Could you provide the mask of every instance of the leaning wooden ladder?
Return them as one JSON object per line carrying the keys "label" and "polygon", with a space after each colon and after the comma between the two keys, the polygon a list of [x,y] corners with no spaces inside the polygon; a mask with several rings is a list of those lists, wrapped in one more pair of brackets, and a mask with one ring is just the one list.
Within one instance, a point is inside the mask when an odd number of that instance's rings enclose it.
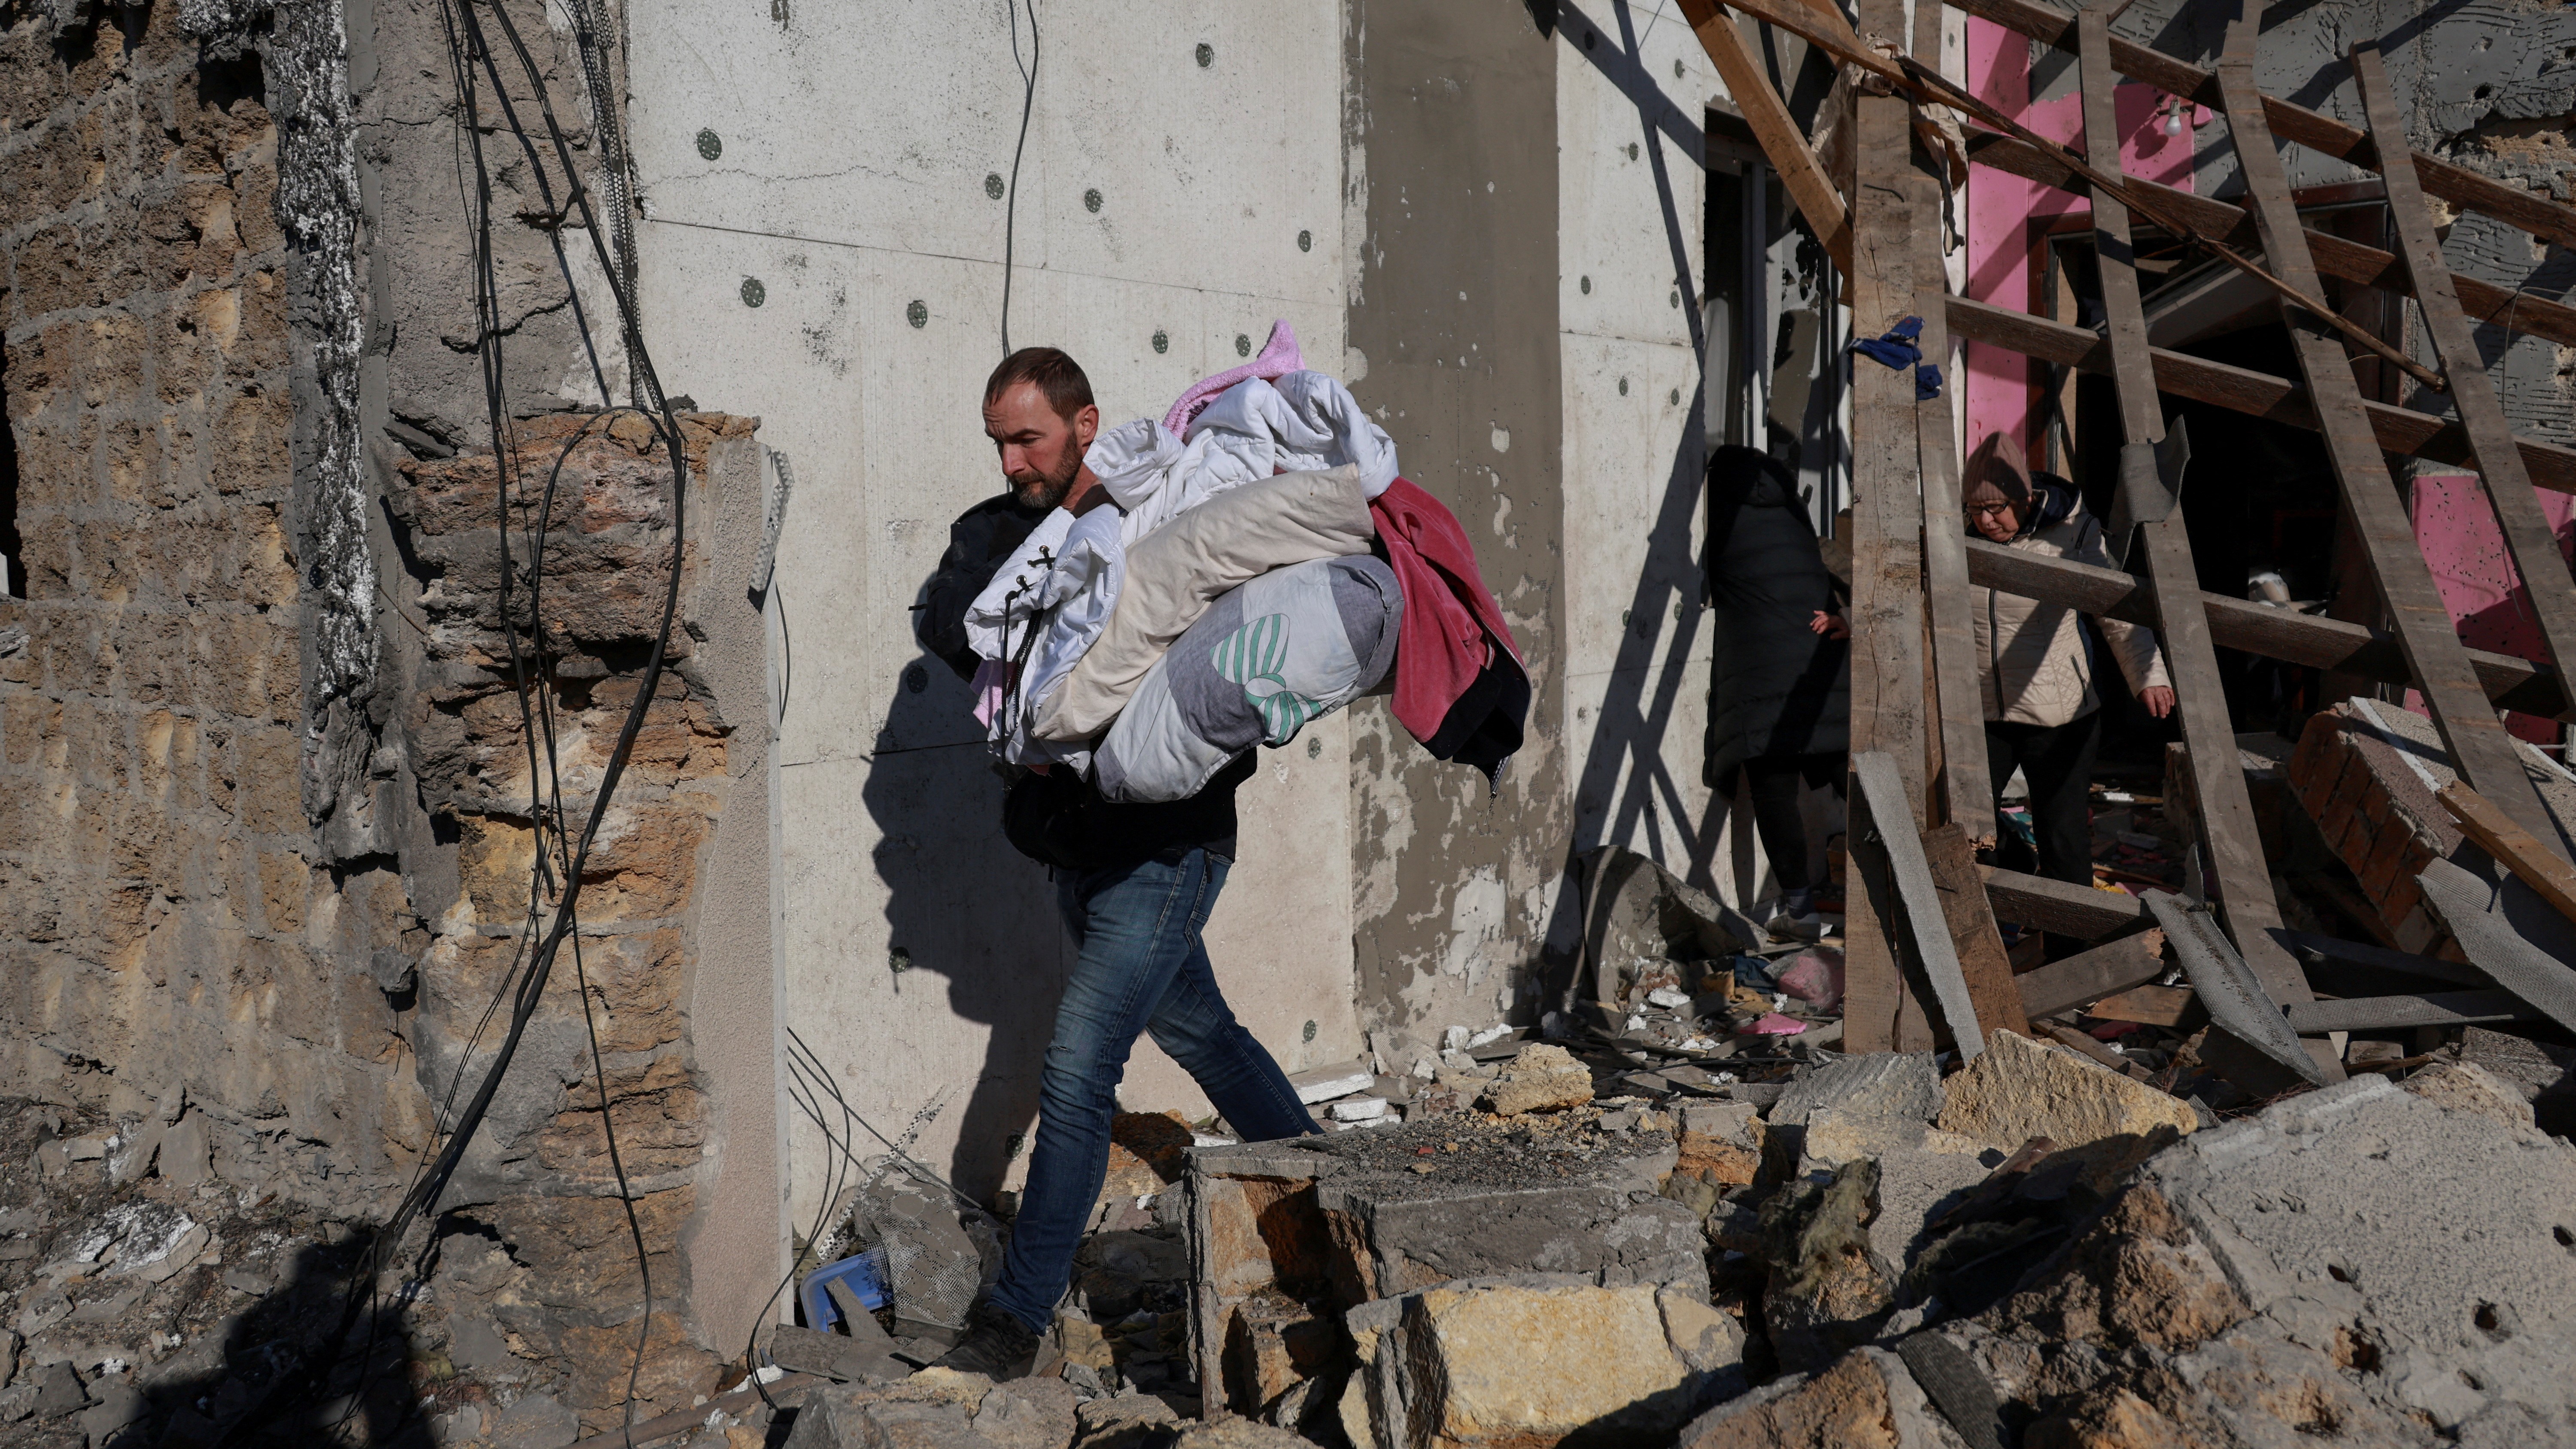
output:
{"label": "leaning wooden ladder", "polygon": [[[1940,261],[1941,177],[1913,142],[1920,99],[1976,102],[1887,57],[1904,24],[1898,0],[1861,0],[1859,37],[1829,0],[1686,0],[1682,6],[1791,197],[1850,279],[1856,336],[1922,314],[1927,354],[1945,366],[1953,335],[2113,378],[2123,426],[2123,504],[2136,513],[2149,581],[1964,540],[1955,512],[1957,452],[1946,401],[1915,403],[1907,376],[1866,366],[1854,374],[1853,750],[1847,1049],[1919,1049],[1947,1039],[1972,1052],[1983,1030],[2064,1009],[2139,983],[2159,969],[2152,954],[2119,945],[2151,917],[2136,901],[1988,868],[1964,913],[1958,898],[1967,837],[1992,835],[1976,680],[1961,612],[1968,583],[2156,625],[2171,660],[2193,790],[2226,927],[2190,930],[2241,977],[2257,1008],[2252,1035],[2289,1030],[2281,1010],[2312,1000],[2305,974],[2285,948],[2213,653],[2218,645],[2417,687],[2461,775],[2539,839],[2561,845],[2496,706],[2576,719],[2562,675],[2576,655],[2576,599],[2531,489],[2576,490],[2576,452],[2512,433],[2470,338],[2471,319],[2576,344],[2576,309],[2449,272],[2433,239],[2425,192],[2566,245],[2576,245],[2576,210],[2408,150],[2373,49],[2353,56],[2371,122],[2366,133],[2253,88],[2251,19],[2237,21],[2216,74],[2109,34],[2117,0],[2071,14],[2035,0],[1954,0],[1957,8],[2076,54],[2083,89],[2087,153],[2077,157],[2005,122],[1969,140],[1969,160],[2091,197],[2109,324],[2098,333],[1946,293]],[[2283,614],[2199,591],[2180,510],[2155,462],[2164,430],[2160,392],[2320,431],[2393,631]],[[2261,248],[2297,349],[2301,378],[2281,379],[2151,347],[2144,327],[2123,196],[2227,252]],[[2477,464],[2506,541],[2537,602],[2549,665],[2469,651],[2458,640],[2396,500],[2383,452]],[[2249,184],[2244,208],[2123,177],[2112,122],[2112,89],[2119,74],[2226,112]],[[2318,305],[2321,272],[2419,298],[2459,420],[2364,400],[2337,335],[2357,331]],[[1856,103],[1854,194],[1843,197],[1746,46],[1737,18],[1790,34],[1880,81]],[[2277,134],[2385,176],[2402,250],[2395,255],[2302,227],[2272,137]],[[2014,981],[1983,946],[1997,919],[2105,943]],[[1913,49],[1935,51],[1943,7],[1918,4]],[[2296,1068],[2312,1080],[2340,1073],[2319,1054]],[[2421,377],[2430,374],[2372,337],[2358,339]]]}

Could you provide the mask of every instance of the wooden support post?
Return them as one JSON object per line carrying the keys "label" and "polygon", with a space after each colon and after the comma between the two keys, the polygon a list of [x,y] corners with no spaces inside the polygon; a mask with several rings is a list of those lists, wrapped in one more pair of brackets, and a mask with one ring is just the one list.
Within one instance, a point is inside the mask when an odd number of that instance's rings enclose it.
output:
{"label": "wooden support post", "polygon": [[2576,590],[2548,519],[2543,514],[2492,382],[2451,283],[2377,47],[2361,44],[2350,53],[2372,140],[2381,160],[2389,213],[2399,237],[2399,253],[2450,383],[2449,392],[2471,444],[2485,489],[2552,661],[2562,674],[2576,662]]}
{"label": "wooden support post", "polygon": [[[1962,966],[1954,947],[1947,908],[1925,855],[1921,838],[1893,821],[1907,812],[1896,762],[1880,751],[1858,751],[1852,755],[1852,773],[1858,796],[1867,799],[1916,951],[1951,1038],[1963,1062],[1983,1052],[1985,1040]],[[1999,957],[2001,950],[1999,937],[1994,946]]]}
{"label": "wooden support post", "polygon": [[[2547,298],[2502,287],[2465,273],[2448,273],[2458,301],[2471,320],[2576,346],[2576,309]],[[2319,272],[2386,292],[2417,296],[2415,285],[2396,254],[2312,228],[2303,232]],[[1969,140],[1968,153],[1971,164],[1996,169],[2077,195],[2090,197],[2090,183],[2055,156],[2012,136],[1980,131]],[[2157,205],[2181,220],[2243,251],[2259,247],[2251,218],[2240,206],[2129,176],[2129,185],[2152,196]]]}
{"label": "wooden support post", "polygon": [[1921,846],[1943,909],[1949,935],[1977,1021],[1986,1030],[2005,1029],[2028,1035],[2028,1020],[1983,882],[1978,873],[1972,841],[1962,825],[1951,823],[1933,827],[1924,834]]}
{"label": "wooden support post", "polygon": [[[1901,783],[1902,815],[1865,798],[1856,778],[1848,792],[1850,877],[1846,894],[1846,1049],[1865,1052],[1928,1045],[1928,1027],[1894,951],[1895,889],[1884,854],[1864,844],[1873,828],[1884,838],[1918,839],[1924,817],[1921,505],[1917,480],[1916,408],[1912,377],[1863,360],[1853,366],[1853,581],[1849,743],[1854,758],[1875,750],[1892,758]],[[1892,97],[1864,95],[1857,99],[1856,211],[1852,231],[1853,326],[1857,335],[1877,336],[1914,311],[1914,215],[1903,188],[1910,166],[1910,106]],[[1878,11],[1896,12],[1895,0],[1872,0],[1863,25],[1890,29]]]}
{"label": "wooden support post", "polygon": [[[2139,527],[2158,601],[2157,624],[2176,695],[2193,787],[2227,925],[2243,958],[2277,1002],[2307,1001],[2313,994],[2296,962],[2267,934],[2282,923],[2246,786],[2200,588],[2180,502],[2167,515]],[[2127,496],[2164,488],[2156,473],[2155,446],[2166,433],[2155,387],[2126,208],[2107,192],[2092,198],[2098,263],[2124,438],[2120,487]],[[2105,175],[2120,176],[2120,157],[2105,15],[2097,4],[2079,19],[2079,66],[2087,160]],[[2114,558],[2124,553],[2127,540],[2113,539]]]}
{"label": "wooden support post", "polygon": [[[2198,593],[2215,645],[2380,682],[2404,684],[2413,678],[2395,638],[2360,625],[2215,594]],[[2127,572],[2056,559],[1976,539],[1966,542],[1971,583],[2026,598],[2153,627],[2158,616],[2152,590]],[[2555,671],[2513,656],[2473,650],[2468,655],[2483,690],[2495,705],[2549,718],[2576,719],[2576,713]]]}
{"label": "wooden support post", "polygon": [[[2285,306],[2284,314],[2350,519],[2429,711],[2460,774],[2535,834],[2554,834],[2513,741],[2482,693],[2449,614],[2433,584],[2370,428],[2346,353],[2323,321]],[[2267,258],[2293,286],[2314,296],[2321,286],[2303,240],[2290,189],[2251,71],[2257,18],[2242,9],[2231,26],[2219,71],[2221,95]]]}
{"label": "wooden support post", "polygon": [[1726,88],[1794,204],[1846,277],[1851,270],[1851,221],[1842,196],[1779,95],[1737,31],[1735,18],[1710,0],[1683,0],[1682,8]]}
{"label": "wooden support post", "polygon": [[[2157,386],[2163,392],[2311,431],[2321,431],[2320,415],[2307,391],[2291,380],[2163,349],[2151,349]],[[1953,335],[2018,351],[2033,358],[2107,376],[2112,370],[2109,342],[2094,331],[1956,295],[1945,306]],[[2465,430],[2441,417],[2374,401],[2360,403],[2370,439],[2380,451],[2451,463],[2467,463],[2473,455]],[[2576,450],[2518,435],[2516,443],[2535,485],[2576,493]]]}
{"label": "wooden support post", "polygon": [[[1916,438],[1920,474],[1929,647],[1927,676],[1938,704],[1933,718],[1941,760],[1933,794],[1945,806],[1944,819],[1963,825],[1973,842],[1991,842],[1996,834],[1993,791],[1985,753],[1982,695],[1976,657],[1958,473],[1960,459],[1948,390],[1965,385],[1952,369],[1946,309],[1924,304],[1921,346],[1926,359],[1944,369],[1944,396],[1915,404]],[[1916,217],[1914,275],[1918,298],[1946,292],[1939,182],[1915,170],[1906,176],[1906,195]]]}

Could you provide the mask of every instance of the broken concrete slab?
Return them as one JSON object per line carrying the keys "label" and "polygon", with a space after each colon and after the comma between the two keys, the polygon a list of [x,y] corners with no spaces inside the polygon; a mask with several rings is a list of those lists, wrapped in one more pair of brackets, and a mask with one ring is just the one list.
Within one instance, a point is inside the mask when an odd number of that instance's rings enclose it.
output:
{"label": "broken concrete slab", "polygon": [[999,1449],[1066,1449],[1078,1432],[1078,1400],[1072,1388],[1058,1377],[1029,1377],[997,1384],[981,1399],[972,1422],[976,1432]]}
{"label": "broken concrete slab", "polygon": [[[2457,1111],[2371,1076],[2277,1104],[2261,1115],[2188,1138],[2149,1163],[2141,1178],[2168,1202],[2251,1308],[2290,1341],[2330,1352],[2344,1344],[2365,1344],[2375,1371],[2360,1377],[2361,1390],[2394,1419],[2419,1418],[2456,1442],[2537,1442],[2576,1438],[2576,1383],[2564,1370],[2576,1353],[2576,1149],[2547,1135],[2479,1113]],[[2476,1183],[2473,1192],[2430,1191],[2428,1183]]]}
{"label": "broken concrete slab", "polygon": [[1804,1074],[1787,1089],[1766,1115],[1768,1130],[1791,1169],[1799,1156],[1827,1166],[1921,1146],[1929,1123],[1942,1109],[1944,1093],[1939,1071],[1930,1053],[1870,1053],[1838,1057]]}
{"label": "broken concrete slab", "polygon": [[1680,880],[1651,859],[1619,846],[1602,846],[1581,856],[1584,886],[1584,951],[1586,966],[1579,989],[1588,989],[1594,1001],[1626,1003],[1640,982],[1675,959],[1722,961],[1738,950],[1758,950],[1768,943],[1761,929],[1748,918]]}
{"label": "broken concrete slab", "polygon": [[2066,1149],[2124,1135],[2144,1135],[2164,1126],[2186,1135],[2199,1129],[2198,1117],[2186,1102],[2057,1048],[2006,1031],[1991,1034],[1987,1052],[1945,1082],[1947,1097],[1935,1126],[2007,1153],[2034,1137],[2048,1137]]}
{"label": "broken concrete slab", "polygon": [[1534,1111],[1582,1105],[1593,1099],[1591,1070],[1562,1047],[1542,1042],[1525,1045],[1484,1093],[1480,1105],[1500,1116],[1515,1116]]}
{"label": "broken concrete slab", "polygon": [[2483,1067],[2514,1087],[2532,1105],[2539,1129],[2563,1136],[2576,1136],[2576,1050],[2502,1032],[2471,1027],[2462,1034],[2461,1060]]}
{"label": "broken concrete slab", "polygon": [[1619,1288],[1470,1279],[1426,1289],[1354,1318],[1376,1324],[1366,1372],[1371,1440],[1380,1449],[1427,1449],[1431,1446],[1551,1446],[1580,1433],[1588,1443],[1667,1436],[1714,1397],[1741,1390],[1740,1346],[1705,1305],[1642,1283]]}

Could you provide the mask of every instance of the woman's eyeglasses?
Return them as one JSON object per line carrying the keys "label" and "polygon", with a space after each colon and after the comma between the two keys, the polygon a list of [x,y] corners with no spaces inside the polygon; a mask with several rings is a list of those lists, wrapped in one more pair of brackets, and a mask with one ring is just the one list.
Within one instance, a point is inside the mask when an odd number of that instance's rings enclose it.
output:
{"label": "woman's eyeglasses", "polygon": [[1998,501],[1993,503],[1968,505],[1963,509],[1966,519],[1971,523],[1977,523],[1989,518],[1999,517],[2010,513],[2014,505],[2007,501]]}

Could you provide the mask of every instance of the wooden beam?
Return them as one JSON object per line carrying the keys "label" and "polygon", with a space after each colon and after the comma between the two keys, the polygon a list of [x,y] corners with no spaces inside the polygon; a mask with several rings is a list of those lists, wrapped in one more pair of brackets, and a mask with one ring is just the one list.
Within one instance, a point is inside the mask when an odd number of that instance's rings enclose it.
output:
{"label": "wooden beam", "polygon": [[2576,921],[2576,871],[2559,854],[2497,807],[2491,799],[2457,779],[2442,788],[2436,797],[2464,833],[2570,921]]}
{"label": "wooden beam", "polygon": [[2385,71],[2375,47],[2361,44],[2350,52],[2372,139],[2382,159],[2388,212],[2400,239],[2399,253],[2419,301],[2428,332],[2450,380],[2449,394],[2469,437],[2483,485],[2508,550],[2525,586],[2522,602],[2535,617],[2550,659],[2562,675],[2576,662],[2576,588],[2550,522],[2541,509],[2492,380],[2454,292]]}
{"label": "wooden beam", "polygon": [[[2370,426],[2347,355],[2324,320],[2285,306],[2284,318],[2319,420],[2345,509],[2423,699],[2459,773],[2531,831],[2546,828],[2547,818],[2512,739],[2480,689],[2450,615],[2435,587]],[[2303,240],[2283,163],[2270,133],[2252,71],[2257,14],[2243,7],[2229,28],[2220,74],[2223,107],[2267,258],[2293,287],[2315,296],[2321,286]]]}
{"label": "wooden beam", "polygon": [[[2200,593],[2214,644],[2300,665],[2346,672],[2379,682],[2405,684],[2412,679],[2394,636],[2363,626],[2214,594]],[[2151,626],[2158,616],[2152,585],[2122,571],[2040,556],[1973,538],[1966,545],[1971,583],[2021,597]],[[2547,717],[2576,720],[2555,671],[2515,657],[2486,651],[2469,651],[2482,688],[2496,706]]]}
{"label": "wooden beam", "polygon": [[2152,923],[2143,901],[2124,892],[2108,891],[1983,865],[1978,870],[1984,881],[1991,906],[1998,919],[2025,927],[2084,940],[2097,940],[2146,927]]}
{"label": "wooden beam", "polygon": [[[2288,379],[2160,348],[2151,350],[2159,391],[2311,431],[2321,430],[2308,390]],[[2108,342],[2096,332],[1964,297],[1950,297],[1945,305],[1951,330],[1958,337],[2008,348],[2039,360],[2106,375],[2113,371]],[[2376,401],[2361,402],[2370,438],[2380,451],[2457,464],[2469,463],[2473,452],[2464,429],[2440,417]],[[2576,450],[2522,436],[2515,439],[2535,485],[2576,493]]]}
{"label": "wooden beam", "polygon": [[[1990,842],[1996,838],[1995,805],[1984,742],[1982,689],[1977,664],[1958,476],[1960,455],[1948,393],[1966,382],[1953,367],[1945,308],[1924,306],[1921,346],[1926,359],[1945,369],[1944,397],[1920,402],[1914,409],[1921,484],[1923,551],[1930,644],[1928,674],[1939,706],[1933,714],[1942,756],[1935,794],[1946,806],[1946,819],[1962,825],[1974,842]],[[1911,171],[1905,180],[1914,214],[1935,219],[1914,229],[1917,294],[1946,291],[1938,184],[1931,176]]]}
{"label": "wooden beam", "polygon": [[[2449,277],[2461,306],[2472,320],[2576,347],[2576,309],[2547,298],[2502,287],[2467,274],[2453,272]],[[2416,296],[2415,286],[2395,254],[2324,232],[2302,228],[2319,272],[2386,292]],[[1972,162],[2078,195],[2090,197],[2090,183],[2054,156],[2013,136],[1981,131],[1971,137],[1967,155]],[[2251,217],[2239,206],[2132,177],[2129,185],[2152,194],[2161,206],[2191,224],[2243,250],[2259,246]]]}
{"label": "wooden beam", "polygon": [[[2576,209],[2458,166],[2425,158],[2419,168],[2424,189],[2458,206],[2484,213],[2563,246],[2576,247]],[[2270,96],[2260,96],[2256,123],[2272,134],[2365,169],[2380,170],[2377,152],[2364,131],[2317,112]],[[2230,112],[2218,74],[2116,36],[2109,46],[2111,66],[2121,74],[2214,109]],[[2070,52],[2076,48],[2076,16],[2039,0],[1953,0],[1962,11]]]}
{"label": "wooden beam", "polygon": [[2426,1026],[2451,1026],[2541,1019],[2543,1014],[2501,990],[2471,990],[2454,992],[2432,992],[2380,997],[2313,1001],[2286,1006],[2285,1015],[2293,1028],[2304,1036],[2337,1031],[2379,1031]]}
{"label": "wooden beam", "polygon": [[1796,207],[1845,276],[1851,272],[1851,221],[1843,197],[1809,144],[1805,134],[1736,29],[1734,18],[1710,0],[1682,0],[1682,9],[1728,92]]}
{"label": "wooden beam", "polygon": [[[1849,741],[1855,772],[1847,797],[1854,815],[1849,834],[1859,888],[1846,891],[1846,1050],[1911,1049],[1924,1016],[1895,954],[1896,887],[1886,855],[1862,846],[1873,826],[1883,840],[1917,842],[1924,822],[1921,508],[1912,375],[1860,360],[1852,369],[1853,528]],[[1878,336],[1915,311],[1913,213],[1902,180],[1911,170],[1910,106],[1894,97],[1862,95],[1855,102],[1855,209],[1852,221],[1852,325],[1856,336]],[[1864,794],[1856,763],[1871,751],[1891,757],[1900,787],[1896,804]],[[1869,0],[1875,11],[1895,10],[1894,0]]]}
{"label": "wooden beam", "polygon": [[2158,980],[2165,972],[2161,933],[2132,935],[2024,973],[2015,980],[2024,1010],[2032,1018],[2053,1015]]}
{"label": "wooden beam", "polygon": [[[2206,612],[2198,603],[2198,576],[2180,503],[2167,515],[2139,528],[2158,602],[2157,625],[2172,677],[2191,782],[2227,928],[2245,962],[2275,1001],[2307,1000],[2311,994],[2299,965],[2267,933],[2282,924],[2245,781]],[[2124,440],[2120,488],[2133,507],[2161,489],[2156,446],[2165,434],[2136,276],[2127,209],[2106,192],[2093,198],[2096,250]],[[2122,172],[2106,20],[2099,8],[2087,8],[2079,23],[2079,69],[2087,160],[2096,170],[2116,179]],[[2125,552],[2126,540],[2113,539],[2114,558]]]}
{"label": "wooden beam", "polygon": [[1949,935],[1977,1021],[1983,1030],[2005,1029],[2028,1035],[2028,1020],[1975,858],[1975,849],[1965,827],[1953,821],[1925,831],[1921,846],[1941,903]]}
{"label": "wooden beam", "polygon": [[1881,751],[1855,751],[1851,758],[1852,777],[1866,800],[1921,964],[1962,1061],[1978,1056],[1984,1050],[1984,1035],[1954,943],[1945,902],[1936,884],[1919,835],[1898,825],[1909,809],[1897,762]]}

